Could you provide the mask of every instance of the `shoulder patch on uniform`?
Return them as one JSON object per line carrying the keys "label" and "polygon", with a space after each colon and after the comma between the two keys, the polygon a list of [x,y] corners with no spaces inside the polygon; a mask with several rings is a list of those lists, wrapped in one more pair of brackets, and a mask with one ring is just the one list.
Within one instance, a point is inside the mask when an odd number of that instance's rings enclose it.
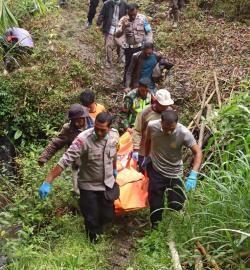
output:
{"label": "shoulder patch on uniform", "polygon": [[77,148],[81,148],[84,144],[84,142],[81,138],[77,137],[73,142],[72,145]]}

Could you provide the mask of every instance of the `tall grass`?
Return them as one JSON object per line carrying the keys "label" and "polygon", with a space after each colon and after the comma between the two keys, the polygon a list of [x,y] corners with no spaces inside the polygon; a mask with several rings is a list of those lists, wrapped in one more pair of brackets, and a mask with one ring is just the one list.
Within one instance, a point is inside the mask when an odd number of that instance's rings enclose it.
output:
{"label": "tall grass", "polygon": [[0,0],[0,34],[4,33],[5,32],[7,28],[11,27],[18,26],[18,22],[20,18],[20,17],[25,16],[29,13],[36,13],[40,14],[45,15],[48,10],[47,6],[52,3],[49,3],[45,4],[45,1],[41,0],[17,0],[19,1],[13,0],[15,1]]}
{"label": "tall grass", "polygon": [[4,0],[0,0],[0,34],[2,33],[9,27],[17,26],[18,24],[16,19],[8,7],[6,1]]}
{"label": "tall grass", "polygon": [[206,148],[205,153],[205,162],[202,168],[202,178],[197,190],[190,197],[187,206],[186,215],[182,221],[179,217],[180,226],[174,226],[178,241],[184,249],[188,248],[191,252],[195,239],[199,239],[203,244],[209,248],[211,253],[225,269],[246,269],[239,266],[246,264],[241,256],[242,252],[250,251],[250,153],[249,149],[250,143],[250,128],[249,124],[250,114],[249,106],[250,102],[250,94],[247,89],[242,88],[243,92],[232,97],[224,107],[220,110],[215,112],[213,116],[210,120],[210,125],[215,131]]}
{"label": "tall grass", "polygon": [[250,250],[250,153],[249,149],[250,143],[250,129],[249,125],[250,113],[249,107],[250,101],[250,94],[247,88],[250,84],[247,80],[242,88],[242,92],[232,96],[230,100],[226,101],[221,110],[215,111],[209,123],[214,132],[205,150],[205,155],[200,177],[196,190],[187,194],[188,198],[184,211],[180,213],[165,211],[163,222],[161,223],[157,232],[149,232],[138,244],[138,251],[132,264],[133,269],[172,269],[171,263],[167,264],[169,261],[167,241],[171,238],[174,238],[180,255],[181,261],[185,266],[184,269],[194,269],[195,258],[197,254],[195,251],[195,243],[197,239],[208,250],[209,254],[213,256],[222,269],[238,270],[243,269],[248,269],[250,262],[246,255]]}

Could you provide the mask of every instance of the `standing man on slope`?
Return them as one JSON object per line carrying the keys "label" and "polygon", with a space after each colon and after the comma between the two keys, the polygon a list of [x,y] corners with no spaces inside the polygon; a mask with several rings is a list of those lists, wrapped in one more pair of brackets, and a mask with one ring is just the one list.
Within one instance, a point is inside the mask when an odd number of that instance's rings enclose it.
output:
{"label": "standing man on slope", "polygon": [[128,5],[128,14],[120,19],[116,33],[116,37],[118,38],[125,34],[125,41],[124,46],[125,60],[124,81],[124,85],[126,81],[126,73],[131,60],[133,54],[137,52],[142,50],[142,46],[144,42],[149,42],[153,43],[153,36],[151,27],[148,21],[146,16],[138,13],[139,7],[137,4],[133,3]]}
{"label": "standing man on slope", "polygon": [[39,189],[40,198],[45,198],[51,190],[51,184],[62,172],[65,168],[80,158],[81,162],[78,175],[78,184],[80,191],[80,209],[85,220],[85,225],[86,233],[90,240],[95,243],[97,235],[104,233],[103,232],[103,225],[113,220],[114,214],[114,200],[119,197],[119,186],[114,182],[117,175],[116,162],[116,157],[119,146],[119,135],[116,129],[111,129],[112,117],[109,113],[104,112],[99,114],[98,114],[95,120],[94,127],[79,134],[54,168],[52,169]]}
{"label": "standing man on slope", "polygon": [[122,60],[122,50],[120,42],[122,42],[117,38],[115,36],[116,28],[117,28],[119,20],[124,16],[127,14],[127,3],[122,0],[109,0],[104,3],[104,4],[98,17],[97,24],[97,30],[101,30],[101,28],[105,38],[106,63],[106,65],[105,63],[106,68],[111,68],[112,64],[112,59],[113,49],[116,48],[117,53],[119,62],[123,61]]}
{"label": "standing man on slope", "polygon": [[183,0],[172,0],[172,3],[170,12],[170,16],[173,17],[173,26],[175,29],[178,25],[177,24],[179,21],[180,14],[183,9],[184,8],[187,1]]}
{"label": "standing man on slope", "polygon": [[200,147],[197,143],[192,134],[187,128],[178,122],[178,116],[176,112],[172,110],[162,112],[161,119],[148,122],[147,133],[145,143],[145,156],[141,167],[146,168],[149,178],[149,203],[151,216],[150,216],[152,227],[155,228],[158,222],[162,220],[162,216],[164,205],[164,195],[167,194],[168,204],[168,208],[178,211],[182,209],[186,198],[183,190],[184,188],[182,180],[183,174],[182,150],[183,146],[190,148],[194,156],[194,159],[192,169],[186,180],[186,190],[189,191],[195,189],[197,180],[198,171],[202,161],[202,152]]}
{"label": "standing man on slope", "polygon": [[[85,25],[86,28],[90,28],[92,25],[93,20],[95,16],[97,7],[98,7],[99,1],[100,0],[89,0],[88,3],[89,3],[89,7],[87,17],[87,21]],[[106,0],[103,0],[103,2],[104,4]]]}

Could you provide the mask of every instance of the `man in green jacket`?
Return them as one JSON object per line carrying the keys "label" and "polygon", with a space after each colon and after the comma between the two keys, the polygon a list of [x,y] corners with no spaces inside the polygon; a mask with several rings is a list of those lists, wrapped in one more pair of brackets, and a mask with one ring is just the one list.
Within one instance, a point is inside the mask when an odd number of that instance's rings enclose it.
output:
{"label": "man in green jacket", "polygon": [[139,83],[138,88],[136,88],[129,92],[124,98],[123,102],[123,106],[121,114],[121,125],[125,131],[128,128],[133,128],[134,126],[136,117],[138,113],[139,113],[145,108],[151,104],[151,95],[152,97],[149,86],[150,88],[151,81],[148,79],[144,78],[139,81]]}

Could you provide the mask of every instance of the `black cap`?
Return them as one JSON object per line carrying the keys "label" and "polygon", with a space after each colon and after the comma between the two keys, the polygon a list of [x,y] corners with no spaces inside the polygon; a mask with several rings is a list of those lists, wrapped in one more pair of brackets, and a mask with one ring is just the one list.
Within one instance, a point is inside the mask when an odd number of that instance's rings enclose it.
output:
{"label": "black cap", "polygon": [[88,109],[80,104],[72,104],[68,112],[68,118],[71,119],[77,118],[81,118],[89,116],[89,112]]}

